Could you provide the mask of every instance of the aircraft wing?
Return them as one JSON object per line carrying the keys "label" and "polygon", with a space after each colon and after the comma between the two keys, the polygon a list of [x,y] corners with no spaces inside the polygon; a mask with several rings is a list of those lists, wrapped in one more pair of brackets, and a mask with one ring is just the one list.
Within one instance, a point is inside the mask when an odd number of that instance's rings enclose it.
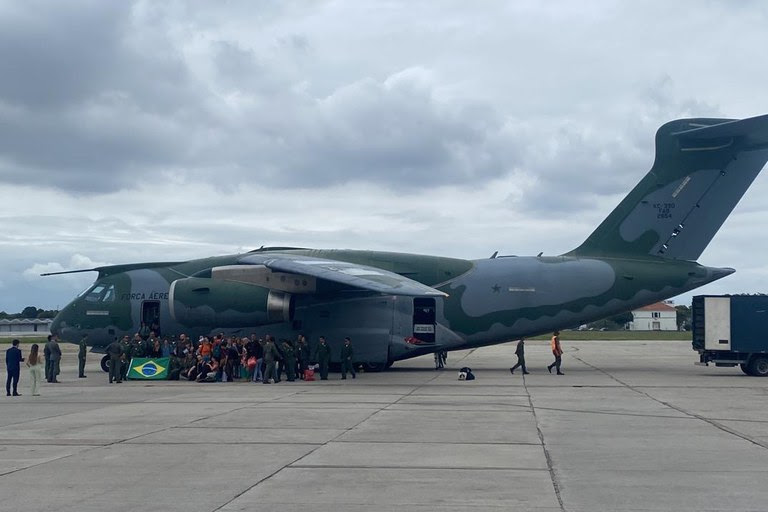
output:
{"label": "aircraft wing", "polygon": [[261,265],[275,271],[299,274],[313,277],[383,294],[410,296],[447,296],[447,294],[438,290],[393,272],[369,266],[335,260],[294,255],[280,254],[250,254],[238,260],[240,264]]}

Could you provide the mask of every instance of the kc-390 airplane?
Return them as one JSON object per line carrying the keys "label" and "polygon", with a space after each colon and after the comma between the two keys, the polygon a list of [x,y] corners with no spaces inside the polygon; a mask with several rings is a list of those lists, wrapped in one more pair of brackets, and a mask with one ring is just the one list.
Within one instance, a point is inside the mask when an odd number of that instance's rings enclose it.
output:
{"label": "kc-390 airplane", "polygon": [[475,260],[387,252],[271,247],[240,254],[184,261],[116,265],[72,272],[98,271],[97,281],[57,314],[51,331],[65,341],[76,342],[85,334],[96,353],[117,337],[136,334],[142,323],[159,325],[162,336],[185,333],[194,337],[222,332],[228,335],[270,334],[277,338],[293,338],[301,332],[313,343],[322,334],[331,342],[333,359],[338,360],[340,343],[346,335],[353,339],[356,359],[370,370],[382,370],[396,361],[442,350],[456,350],[502,343],[592,321],[672,297],[732,274],[733,269],[702,266],[697,259],[768,160],[768,115],[740,120],[701,118],[670,121],[657,130],[655,161],[650,171],[580,246],[559,256],[501,256]]}

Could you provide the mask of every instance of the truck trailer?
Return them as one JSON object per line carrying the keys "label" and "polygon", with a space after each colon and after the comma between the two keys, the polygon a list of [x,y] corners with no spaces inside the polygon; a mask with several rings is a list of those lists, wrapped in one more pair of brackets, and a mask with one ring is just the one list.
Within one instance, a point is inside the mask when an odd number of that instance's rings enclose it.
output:
{"label": "truck trailer", "polygon": [[711,363],[719,367],[723,366],[730,367],[738,365],[746,375],[768,377],[768,295],[702,295],[693,297],[692,314],[693,349],[699,353],[701,359],[695,364],[706,366]]}

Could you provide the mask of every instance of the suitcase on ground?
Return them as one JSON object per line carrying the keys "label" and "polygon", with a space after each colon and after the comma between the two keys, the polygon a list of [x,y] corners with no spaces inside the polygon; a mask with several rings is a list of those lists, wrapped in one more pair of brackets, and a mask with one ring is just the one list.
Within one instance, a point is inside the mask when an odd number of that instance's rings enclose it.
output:
{"label": "suitcase on ground", "polygon": [[304,371],[304,380],[307,381],[314,381],[315,379],[314,374],[315,374],[314,370],[310,369],[308,369]]}

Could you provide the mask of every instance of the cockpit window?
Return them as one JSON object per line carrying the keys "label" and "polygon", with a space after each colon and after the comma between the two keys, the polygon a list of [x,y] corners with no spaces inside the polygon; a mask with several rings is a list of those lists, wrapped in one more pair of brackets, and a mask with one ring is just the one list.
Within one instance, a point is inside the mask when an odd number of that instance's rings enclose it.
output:
{"label": "cockpit window", "polygon": [[110,302],[114,301],[115,297],[115,287],[114,285],[110,285],[104,293],[103,297],[102,298],[102,302]]}
{"label": "cockpit window", "polygon": [[115,299],[115,288],[114,284],[108,286],[104,285],[97,285],[92,288],[85,296],[85,300],[89,302],[113,302]]}

